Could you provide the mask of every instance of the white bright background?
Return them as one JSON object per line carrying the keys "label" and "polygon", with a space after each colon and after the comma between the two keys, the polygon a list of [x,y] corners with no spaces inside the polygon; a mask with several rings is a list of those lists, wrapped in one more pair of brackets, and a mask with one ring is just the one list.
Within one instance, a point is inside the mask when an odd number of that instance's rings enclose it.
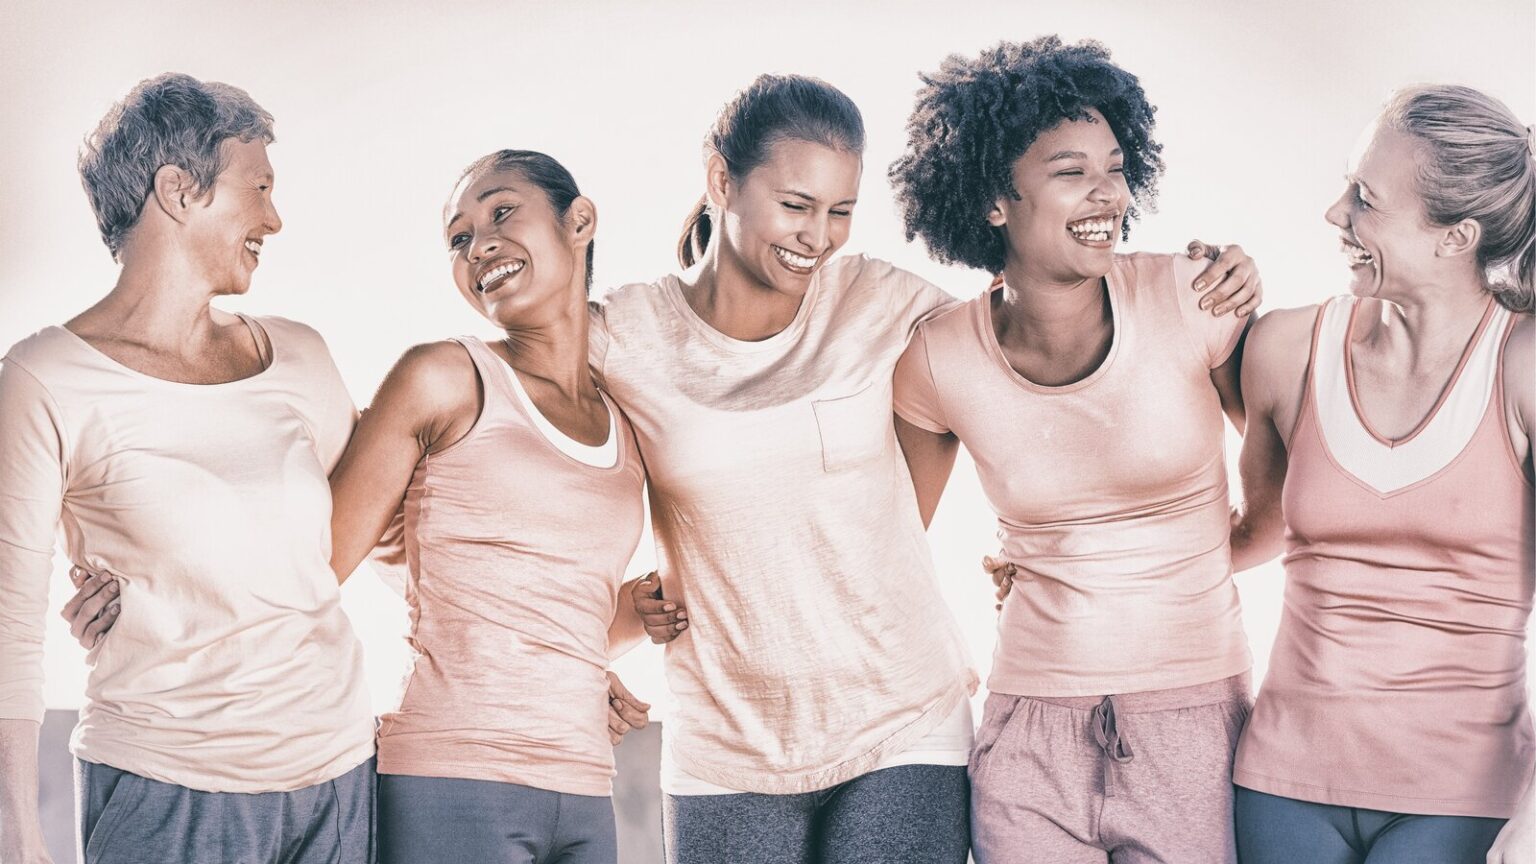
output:
{"label": "white bright background", "polygon": [[[79,4],[6,0],[0,26],[0,347],[72,316],[110,289],[116,271],[97,234],[73,165],[79,143],[111,104],[139,80],[168,69],[240,85],[277,117],[276,201],[287,227],[267,244],[251,295],[221,305],[304,320],[324,333],[358,403],[365,403],[392,361],[410,344],[487,329],[452,288],[440,239],[440,208],[461,166],[501,146],[545,150],[563,161],[600,208],[597,284],[647,280],[670,270],[678,223],[701,191],[700,140],[719,106],[760,71],[818,75],[842,88],[862,107],[869,133],[865,178],[850,250],[888,258],[964,296],[982,289],[985,276],[938,266],[902,237],[883,171],[899,152],[919,70],[934,69],[945,55],[1050,32],[1105,41],[1121,64],[1139,75],[1155,104],[1168,163],[1161,208],[1136,229],[1132,248],[1172,251],[1192,237],[1243,244],[1262,266],[1270,306],[1302,305],[1341,289],[1346,269],[1321,211],[1340,192],[1344,161],[1361,128],[1393,87],[1423,81],[1468,83],[1501,97],[1526,121],[1536,120],[1536,7],[1527,0],[1460,4],[1302,0],[1257,4],[1208,2],[756,3],[457,2],[430,11],[410,2],[180,2]],[[990,663],[995,613],[979,558],[994,549],[992,517],[963,455],[930,535],[948,603],[961,622],[983,675]],[[371,687],[380,710],[394,699],[404,656],[402,603],[362,573],[343,588],[347,609],[367,647]],[[1239,576],[1248,628],[1260,674],[1280,615],[1281,573],[1272,565]],[[51,707],[75,707],[83,690],[83,655],[57,619],[50,620],[47,700]],[[660,651],[646,644],[617,665],[634,690],[664,706]],[[68,594],[62,557],[52,597],[56,609]],[[647,538],[634,571],[655,559]]]}

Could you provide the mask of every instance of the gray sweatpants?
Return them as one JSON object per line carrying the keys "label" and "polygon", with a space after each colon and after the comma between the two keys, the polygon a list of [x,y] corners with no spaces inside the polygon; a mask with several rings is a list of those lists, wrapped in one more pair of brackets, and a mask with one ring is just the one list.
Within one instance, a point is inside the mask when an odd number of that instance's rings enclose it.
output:
{"label": "gray sweatpants", "polygon": [[667,864],[965,864],[969,843],[967,819],[968,786],[965,767],[918,764],[881,769],[822,791],[794,794],[664,795],[664,832]]}
{"label": "gray sweatpants", "polygon": [[379,778],[379,864],[479,864],[615,864],[617,857],[616,825],[610,797],[560,793],[511,783],[476,780],[381,774]]}
{"label": "gray sweatpants", "polygon": [[327,864],[373,864],[374,762],[371,758],[339,778],[290,792],[244,793],[203,792],[147,778],[101,764],[76,759],[76,784],[80,858],[87,864]]}

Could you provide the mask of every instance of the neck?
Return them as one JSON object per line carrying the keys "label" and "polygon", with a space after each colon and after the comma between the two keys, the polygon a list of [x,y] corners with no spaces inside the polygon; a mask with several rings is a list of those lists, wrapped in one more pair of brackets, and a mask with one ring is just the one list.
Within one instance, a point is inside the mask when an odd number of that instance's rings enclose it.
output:
{"label": "neck", "polygon": [[207,340],[215,330],[210,300],[220,292],[190,264],[186,257],[175,252],[152,254],[137,250],[124,250],[122,270],[112,290],[88,311],[76,319],[90,329],[97,322],[109,329],[111,337],[174,354],[185,354],[187,348]]}
{"label": "neck", "polygon": [[583,291],[572,293],[575,299],[549,318],[531,325],[507,328],[504,342],[512,367],[520,372],[551,382],[563,395],[572,398],[598,398],[588,363],[588,315]]}
{"label": "neck", "polygon": [[760,341],[780,333],[794,321],[804,297],[782,293],[750,274],[735,255],[721,251],[725,244],[723,237],[711,245],[699,267],[690,275],[684,275],[684,297],[695,313],[713,328],[732,338],[744,341]]}
{"label": "neck", "polygon": [[1380,299],[1378,314],[1361,323],[1360,339],[1376,347],[1406,352],[1412,364],[1424,359],[1432,363],[1444,355],[1461,352],[1486,311],[1491,297],[1475,277],[1417,286],[1391,299]]}
{"label": "neck", "polygon": [[1104,279],[1100,277],[1064,281],[1045,278],[1032,274],[1019,262],[1010,262],[1005,269],[1001,306],[1003,330],[1014,332],[1031,342],[1047,344],[1072,344],[1089,334],[1097,334],[1110,316]]}

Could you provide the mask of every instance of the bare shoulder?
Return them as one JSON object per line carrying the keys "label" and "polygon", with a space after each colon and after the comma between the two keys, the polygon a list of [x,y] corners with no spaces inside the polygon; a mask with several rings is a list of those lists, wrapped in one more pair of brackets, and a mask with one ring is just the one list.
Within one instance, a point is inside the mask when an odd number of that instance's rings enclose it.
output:
{"label": "bare shoulder", "polygon": [[1254,323],[1247,337],[1244,358],[1245,371],[1251,363],[1257,366],[1256,371],[1267,374],[1271,371],[1282,374],[1305,370],[1310,354],[1312,333],[1318,312],[1317,305],[1296,308],[1271,310],[1260,316]]}
{"label": "bare shoulder", "polygon": [[478,373],[465,347],[451,339],[416,345],[404,352],[381,384],[372,407],[401,413],[415,419],[441,418],[478,411],[479,395]]}

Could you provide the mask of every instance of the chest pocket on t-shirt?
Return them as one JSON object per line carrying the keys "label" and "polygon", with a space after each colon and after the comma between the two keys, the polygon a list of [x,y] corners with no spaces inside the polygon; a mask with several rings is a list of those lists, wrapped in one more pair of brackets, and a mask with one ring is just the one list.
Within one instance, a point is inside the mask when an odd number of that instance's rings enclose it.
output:
{"label": "chest pocket on t-shirt", "polygon": [[851,467],[881,455],[892,432],[892,405],[885,389],[872,383],[852,395],[831,399],[812,401],[821,443],[823,468],[829,472]]}

